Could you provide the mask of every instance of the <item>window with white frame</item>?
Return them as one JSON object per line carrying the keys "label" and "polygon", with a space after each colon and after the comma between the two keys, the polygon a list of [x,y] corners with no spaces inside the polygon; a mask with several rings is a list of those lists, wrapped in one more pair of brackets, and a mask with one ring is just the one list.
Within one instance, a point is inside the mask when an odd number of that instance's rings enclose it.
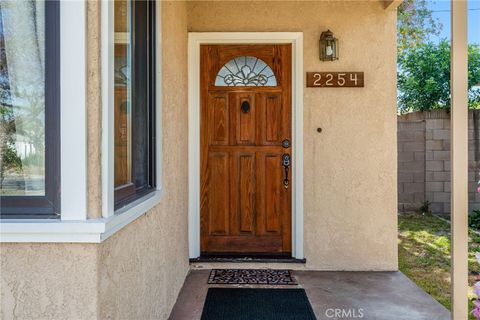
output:
{"label": "window with white frame", "polygon": [[113,98],[114,120],[113,128],[114,152],[114,208],[118,209],[142,197],[156,189],[156,122],[155,93],[156,89],[155,78],[155,27],[155,1],[142,1],[118,0],[113,2],[114,10],[113,65],[114,69],[113,82]]}
{"label": "window with white frame", "polygon": [[1,1],[0,6],[0,149],[1,153],[0,166],[0,188],[1,218],[57,218],[60,214],[60,64],[59,1],[35,1]]}

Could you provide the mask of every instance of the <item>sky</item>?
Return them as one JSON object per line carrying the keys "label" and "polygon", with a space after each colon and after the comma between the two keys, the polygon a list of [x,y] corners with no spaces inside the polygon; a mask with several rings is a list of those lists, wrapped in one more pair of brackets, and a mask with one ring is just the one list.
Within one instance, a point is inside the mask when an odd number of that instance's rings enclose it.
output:
{"label": "sky", "polygon": [[[450,39],[450,0],[429,0],[428,3],[429,9],[433,10],[433,17],[438,19],[443,26],[443,27],[439,36],[432,36],[430,38],[433,42],[437,42],[441,39]],[[480,0],[468,0],[468,42],[480,44]]]}

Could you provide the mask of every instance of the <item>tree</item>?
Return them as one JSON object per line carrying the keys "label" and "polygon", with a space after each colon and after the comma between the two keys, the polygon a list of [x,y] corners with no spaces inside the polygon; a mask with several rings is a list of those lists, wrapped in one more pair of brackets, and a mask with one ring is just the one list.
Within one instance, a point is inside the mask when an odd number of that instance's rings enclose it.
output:
{"label": "tree", "polygon": [[397,44],[398,52],[401,53],[405,50],[414,48],[426,42],[430,35],[439,35],[442,28],[442,26],[440,22],[432,16],[432,12],[427,5],[427,0],[404,0],[397,10]]}
{"label": "tree", "polygon": [[[434,109],[450,109],[450,43],[444,39],[438,44],[434,44],[430,42],[420,44],[415,47],[404,51],[398,55],[398,108],[401,113],[417,111],[426,111]],[[473,88],[480,83],[480,46],[471,44],[468,48],[468,70],[469,108],[480,108],[480,88]]]}

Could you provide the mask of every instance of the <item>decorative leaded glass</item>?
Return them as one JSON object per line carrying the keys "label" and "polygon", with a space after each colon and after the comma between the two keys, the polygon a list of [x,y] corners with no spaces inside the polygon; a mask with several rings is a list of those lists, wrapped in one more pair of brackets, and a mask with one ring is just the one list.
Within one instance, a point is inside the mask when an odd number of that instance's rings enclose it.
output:
{"label": "decorative leaded glass", "polygon": [[277,80],[271,68],[262,60],[258,58],[250,56],[240,56],[228,61],[220,70],[217,75],[215,82],[215,86],[277,86]]}

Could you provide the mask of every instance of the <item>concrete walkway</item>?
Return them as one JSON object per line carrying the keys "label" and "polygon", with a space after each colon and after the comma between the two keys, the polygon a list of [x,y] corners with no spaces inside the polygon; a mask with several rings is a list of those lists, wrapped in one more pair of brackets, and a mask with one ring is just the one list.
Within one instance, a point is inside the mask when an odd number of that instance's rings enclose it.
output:
{"label": "concrete walkway", "polygon": [[[394,320],[450,320],[450,312],[400,272],[332,272],[310,271],[292,271],[300,286],[275,286],[281,288],[287,288],[303,287],[306,291],[318,320],[345,319]],[[210,270],[193,270],[187,277],[169,319],[200,319],[208,287],[227,287],[227,285],[208,285],[207,282]],[[270,287],[268,286],[236,285],[234,287]]]}

